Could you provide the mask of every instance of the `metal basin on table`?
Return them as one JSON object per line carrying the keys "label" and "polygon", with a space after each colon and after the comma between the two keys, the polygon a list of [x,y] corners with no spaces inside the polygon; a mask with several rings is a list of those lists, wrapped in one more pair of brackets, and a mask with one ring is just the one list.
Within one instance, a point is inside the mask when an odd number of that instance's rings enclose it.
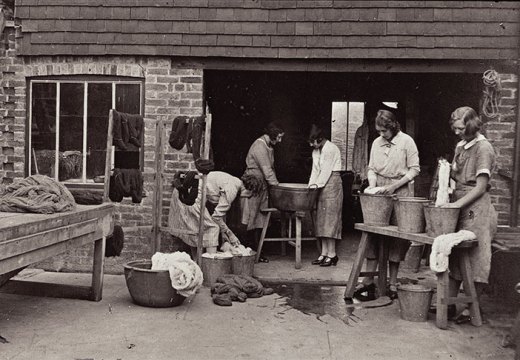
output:
{"label": "metal basin on table", "polygon": [[318,188],[308,188],[308,184],[296,183],[280,183],[279,185],[271,186],[269,190],[270,200],[270,205],[275,208],[284,211],[307,211],[315,209],[318,193]]}

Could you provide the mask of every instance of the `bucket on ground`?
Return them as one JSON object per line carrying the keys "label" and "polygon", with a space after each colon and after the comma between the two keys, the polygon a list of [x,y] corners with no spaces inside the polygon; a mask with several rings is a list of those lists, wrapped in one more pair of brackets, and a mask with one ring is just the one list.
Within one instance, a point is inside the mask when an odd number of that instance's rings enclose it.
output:
{"label": "bucket on ground", "polygon": [[203,273],[203,285],[209,287],[213,286],[216,282],[217,278],[221,276],[221,275],[232,274],[232,260],[233,256],[229,254],[220,253],[216,254],[210,254],[206,253],[202,255],[202,264],[201,268]]}
{"label": "bucket on ground", "polygon": [[171,307],[180,305],[184,302],[185,297],[181,295],[172,287],[171,282],[170,275],[168,270],[151,270],[152,264],[151,260],[135,260],[124,265],[125,280],[130,294],[135,303],[142,306],[153,307]]}
{"label": "bucket on ground", "polygon": [[379,226],[385,226],[389,225],[394,205],[394,197],[386,195],[370,194],[360,193],[359,197],[363,214],[363,220],[365,224]]}
{"label": "bucket on ground", "polygon": [[398,297],[400,305],[400,315],[403,320],[418,322],[422,322],[427,321],[428,312],[432,298],[433,292],[433,288],[418,284],[406,284],[398,286]]}
{"label": "bucket on ground", "polygon": [[403,268],[409,269],[416,274],[419,270],[424,250],[424,244],[419,243],[411,241],[411,245],[406,254],[403,264]]}
{"label": "bucket on ground", "polygon": [[426,224],[426,232],[428,236],[432,237],[436,237],[443,234],[453,233],[456,232],[457,225],[460,211],[460,208],[450,208],[436,207],[433,205],[424,205],[424,212]]}
{"label": "bucket on ground", "polygon": [[253,251],[251,255],[237,255],[233,256],[232,261],[232,273],[238,275],[243,275],[252,277],[254,273],[254,266],[255,262],[256,252]]}
{"label": "bucket on ground", "polygon": [[397,225],[399,231],[410,233],[423,233],[425,230],[425,218],[423,208],[424,205],[430,202],[428,199],[421,197],[399,197],[396,205]]}

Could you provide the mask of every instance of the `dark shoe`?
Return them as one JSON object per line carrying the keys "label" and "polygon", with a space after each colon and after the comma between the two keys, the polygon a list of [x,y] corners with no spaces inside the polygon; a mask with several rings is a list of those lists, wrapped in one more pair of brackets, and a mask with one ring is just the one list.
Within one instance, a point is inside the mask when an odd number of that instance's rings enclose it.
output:
{"label": "dark shoe", "polygon": [[261,263],[269,263],[269,260],[263,256],[262,255],[260,256],[258,261]]}
{"label": "dark shoe", "polygon": [[327,267],[332,265],[336,266],[339,259],[338,256],[331,258],[327,256],[326,256],[323,261],[320,265],[322,267]]}
{"label": "dark shoe", "polygon": [[[357,287],[353,295],[355,298],[361,301],[368,301],[375,300],[376,298],[376,287],[374,283],[367,285],[360,283]],[[362,294],[367,293],[367,296]]]}
{"label": "dark shoe", "polygon": [[387,296],[392,300],[394,300],[398,298],[398,294],[395,285],[391,286],[389,286],[389,288],[387,292]]}
{"label": "dark shoe", "polygon": [[311,262],[312,265],[321,265],[324,261],[326,258],[326,256],[320,255],[319,257]]}

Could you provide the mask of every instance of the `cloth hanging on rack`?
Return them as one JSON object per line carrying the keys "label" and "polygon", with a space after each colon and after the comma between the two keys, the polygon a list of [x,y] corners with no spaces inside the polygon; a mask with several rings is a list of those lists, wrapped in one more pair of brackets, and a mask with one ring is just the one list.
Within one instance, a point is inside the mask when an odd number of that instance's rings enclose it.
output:
{"label": "cloth hanging on rack", "polygon": [[176,116],[173,121],[171,131],[169,137],[169,143],[171,147],[175,149],[180,150],[184,147],[187,141],[188,137],[188,125],[187,120],[190,118],[186,116]]}
{"label": "cloth hanging on rack", "polygon": [[132,197],[132,203],[140,203],[142,199],[143,185],[143,177],[141,171],[138,169],[119,169],[115,168],[113,174],[110,178],[109,193],[109,198],[115,202],[121,202],[124,197]]}
{"label": "cloth hanging on rack", "polygon": [[124,113],[113,110],[113,143],[118,150],[127,151],[138,151],[141,146],[141,140],[144,124],[143,117],[138,114],[132,114]]}

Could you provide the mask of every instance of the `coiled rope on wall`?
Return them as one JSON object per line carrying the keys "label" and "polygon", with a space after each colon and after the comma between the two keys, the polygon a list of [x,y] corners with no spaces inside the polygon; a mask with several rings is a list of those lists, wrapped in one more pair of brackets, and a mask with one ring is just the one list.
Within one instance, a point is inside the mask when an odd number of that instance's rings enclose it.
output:
{"label": "coiled rope on wall", "polygon": [[501,87],[499,75],[495,70],[491,69],[485,71],[483,75],[483,82],[485,87],[483,91],[483,98],[482,111],[485,116],[489,118],[494,118],[498,116],[499,112],[498,103],[499,103]]}

